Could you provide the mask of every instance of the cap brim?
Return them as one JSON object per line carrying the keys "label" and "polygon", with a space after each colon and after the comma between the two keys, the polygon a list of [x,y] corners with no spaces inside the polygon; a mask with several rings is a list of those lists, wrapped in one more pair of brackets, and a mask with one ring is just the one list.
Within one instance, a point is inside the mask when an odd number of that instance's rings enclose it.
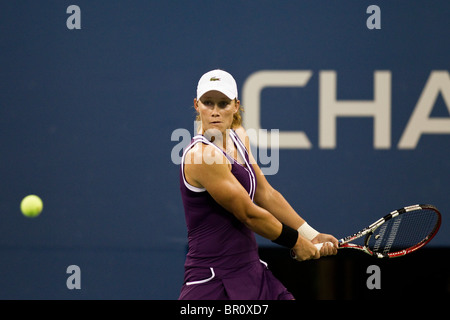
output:
{"label": "cap brim", "polygon": [[199,99],[206,93],[212,91],[217,91],[222,93],[232,100],[238,97],[237,96],[233,91],[234,90],[228,90],[222,87],[220,87],[215,85],[211,85],[206,88],[202,89],[202,90],[197,92],[197,99]]}

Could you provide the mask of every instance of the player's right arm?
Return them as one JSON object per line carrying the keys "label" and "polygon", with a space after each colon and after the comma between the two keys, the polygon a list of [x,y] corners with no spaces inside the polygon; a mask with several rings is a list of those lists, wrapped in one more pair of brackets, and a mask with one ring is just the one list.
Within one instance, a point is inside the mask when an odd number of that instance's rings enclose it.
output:
{"label": "player's right arm", "polygon": [[[275,240],[280,236],[282,229],[282,224],[269,212],[265,209],[254,204],[247,192],[231,172],[231,165],[223,154],[214,146],[198,143],[186,155],[186,161],[184,169],[185,177],[188,183],[199,188],[205,188],[214,199],[218,203],[253,231],[262,236],[270,240]],[[311,242],[299,235],[296,244],[293,248],[300,260],[304,260],[321,257],[319,252]]]}

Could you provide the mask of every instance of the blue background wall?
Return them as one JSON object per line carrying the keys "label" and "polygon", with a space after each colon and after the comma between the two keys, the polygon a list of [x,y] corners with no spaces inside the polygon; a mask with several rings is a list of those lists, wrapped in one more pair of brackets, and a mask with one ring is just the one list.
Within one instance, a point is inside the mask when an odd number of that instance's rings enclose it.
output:
{"label": "blue background wall", "polygon": [[[179,167],[172,162],[171,151],[184,141],[171,141],[172,133],[179,127],[193,132],[194,111],[192,105],[198,79],[205,72],[215,68],[225,69],[235,76],[242,97],[242,86],[251,74],[263,70],[311,70],[312,76],[304,88],[268,88],[261,93],[262,127],[269,129],[305,131],[312,144],[312,149],[280,150],[279,171],[267,178],[316,229],[341,237],[353,232],[394,209],[417,203],[432,203],[443,211],[443,223],[440,232],[429,246],[450,247],[448,214],[450,207],[450,134],[424,134],[414,149],[398,149],[398,143],[432,71],[450,71],[450,31],[448,27],[449,1],[83,1],[72,1],[1,1],[0,11],[0,299],[177,299],[183,278],[183,266],[186,247],[186,230],[178,183]],[[390,149],[373,148],[373,118],[339,118],[337,122],[337,146],[333,149],[319,148],[319,73],[326,70],[337,71],[337,100],[374,100],[374,71],[387,70],[392,74],[391,91],[392,132]],[[44,212],[36,219],[25,218],[19,211],[20,199],[29,194],[38,194],[44,201]],[[81,30],[69,30],[66,25],[68,5],[77,4],[81,10]],[[381,8],[381,29],[368,30],[366,7],[375,3]],[[81,270],[81,290],[68,290],[66,267],[77,264]],[[435,103],[431,117],[449,118],[449,106],[440,93]],[[259,238],[260,246],[272,246],[269,241]]]}

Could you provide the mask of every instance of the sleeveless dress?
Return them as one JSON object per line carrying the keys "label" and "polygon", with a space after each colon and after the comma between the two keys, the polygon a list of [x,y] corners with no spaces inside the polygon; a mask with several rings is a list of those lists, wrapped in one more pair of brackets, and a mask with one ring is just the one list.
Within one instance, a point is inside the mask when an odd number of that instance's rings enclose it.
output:
{"label": "sleeveless dress", "polygon": [[231,172],[245,189],[252,201],[256,190],[256,177],[245,146],[233,130],[229,130],[230,137],[244,162],[242,165],[217,146],[201,135],[196,135],[192,140],[190,145],[185,148],[180,166],[180,190],[183,203],[188,234],[188,252],[186,257],[184,282],[179,299],[197,300],[201,299],[214,300],[236,300],[240,299],[253,300],[293,299],[293,297],[281,283],[272,274],[265,263],[259,260],[258,248],[253,231],[240,222],[234,215],[218,204],[204,188],[200,188],[190,185],[186,180],[184,174],[184,165],[187,152],[197,143],[212,145],[222,152],[231,164]]}

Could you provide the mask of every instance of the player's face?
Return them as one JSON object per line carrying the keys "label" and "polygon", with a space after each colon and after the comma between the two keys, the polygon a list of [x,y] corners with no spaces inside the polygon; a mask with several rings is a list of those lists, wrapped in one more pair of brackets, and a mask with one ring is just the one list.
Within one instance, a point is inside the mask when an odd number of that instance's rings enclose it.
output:
{"label": "player's face", "polygon": [[209,91],[202,96],[198,102],[195,98],[194,103],[196,109],[199,113],[202,124],[202,131],[204,132],[210,129],[216,129],[223,133],[230,128],[233,120],[233,115],[239,110],[239,100],[235,99],[232,100],[222,93],[218,91]]}

